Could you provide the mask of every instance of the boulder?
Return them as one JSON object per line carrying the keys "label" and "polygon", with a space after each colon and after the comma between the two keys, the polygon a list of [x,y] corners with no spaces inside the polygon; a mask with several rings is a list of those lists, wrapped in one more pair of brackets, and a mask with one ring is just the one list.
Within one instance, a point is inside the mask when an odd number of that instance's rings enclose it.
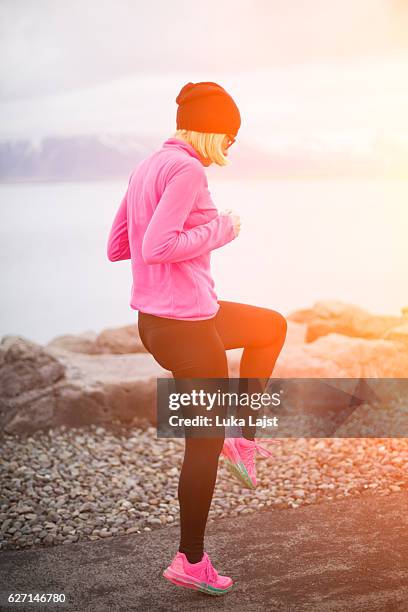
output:
{"label": "boulder", "polygon": [[160,367],[150,354],[144,353],[121,355],[109,354],[89,355],[78,352],[70,352],[65,348],[53,346],[43,347],[20,337],[4,337],[0,346],[0,427],[9,433],[28,433],[61,425],[78,426],[94,423],[109,423],[115,420],[125,422],[156,423],[156,378],[172,376],[170,372]]}
{"label": "boulder", "polygon": [[387,339],[397,341],[403,344],[408,351],[408,322],[407,318],[403,324],[396,327],[391,328],[384,334],[384,338]]}
{"label": "boulder", "polygon": [[332,333],[321,337],[311,343],[293,345],[285,344],[275,366],[273,377],[331,377],[360,378],[380,377],[401,378],[408,377],[408,353],[402,343],[396,341],[380,339],[371,340],[346,336],[336,333]]}
{"label": "boulder", "polygon": [[90,354],[94,354],[100,352],[95,345],[97,337],[96,332],[91,331],[87,331],[79,334],[71,334],[61,335],[54,338],[45,345],[46,348],[53,347],[63,349],[72,352],[76,352]]}
{"label": "boulder", "polygon": [[104,330],[98,335],[95,343],[100,353],[123,354],[146,352],[139,335],[137,323],[116,328],[109,328]]}
{"label": "boulder", "polygon": [[0,340],[0,398],[4,399],[16,397],[26,392],[36,389],[41,390],[54,384],[64,376],[65,372],[63,365],[40,345],[30,341],[20,336],[7,335]]}
{"label": "boulder", "polygon": [[113,328],[108,328],[97,334],[91,331],[84,332],[76,335],[64,335],[58,336],[46,344],[46,347],[64,349],[71,352],[90,354],[125,354],[147,352],[141,341],[138,330],[137,323],[135,324]]}
{"label": "boulder", "polygon": [[343,334],[347,336],[371,339],[384,338],[387,332],[391,329],[402,324],[407,320],[404,317],[379,315],[374,315],[359,307],[339,301],[319,301],[314,304],[313,309],[308,309],[296,311],[287,316],[288,320],[306,323],[307,325],[306,342],[313,342],[318,338],[333,333]]}

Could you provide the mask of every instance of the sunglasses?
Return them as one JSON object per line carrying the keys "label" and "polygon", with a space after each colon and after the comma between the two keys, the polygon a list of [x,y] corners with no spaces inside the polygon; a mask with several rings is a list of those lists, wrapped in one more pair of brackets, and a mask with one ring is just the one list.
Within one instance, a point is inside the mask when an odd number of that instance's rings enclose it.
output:
{"label": "sunglasses", "polygon": [[229,136],[228,137],[230,141],[226,147],[228,149],[236,140],[236,138],[232,136],[227,135]]}

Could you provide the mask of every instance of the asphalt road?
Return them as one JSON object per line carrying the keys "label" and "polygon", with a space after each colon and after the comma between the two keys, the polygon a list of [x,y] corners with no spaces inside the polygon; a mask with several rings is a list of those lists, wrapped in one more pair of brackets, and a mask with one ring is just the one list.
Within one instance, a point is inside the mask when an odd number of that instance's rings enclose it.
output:
{"label": "asphalt road", "polygon": [[[263,511],[236,519],[224,519],[208,526],[206,548],[219,572],[231,576],[235,581],[234,590],[220,598],[172,586],[160,574],[174,556],[178,542],[178,526],[173,526],[146,533],[25,551],[6,551],[0,554],[0,604],[2,610],[61,610],[82,612],[153,611],[208,611],[212,610],[256,612],[265,611],[304,612],[408,612],[408,490],[382,497],[368,493],[358,498],[351,498],[293,509]],[[29,593],[65,593],[66,604],[7,604],[7,597],[10,592]]]}

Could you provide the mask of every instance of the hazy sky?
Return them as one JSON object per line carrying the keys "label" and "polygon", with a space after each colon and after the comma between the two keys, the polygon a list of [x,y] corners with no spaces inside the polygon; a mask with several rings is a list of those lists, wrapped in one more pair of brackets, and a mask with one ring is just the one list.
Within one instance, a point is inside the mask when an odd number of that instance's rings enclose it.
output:
{"label": "hazy sky", "polygon": [[243,121],[240,136],[272,148],[290,143],[318,147],[366,149],[378,138],[408,143],[408,3],[404,0],[210,0],[203,2],[118,0],[0,0],[0,54],[1,60],[0,137],[37,139],[52,134],[107,133],[166,134],[175,128],[176,94],[187,81],[209,80],[219,82],[234,96],[240,108]]}

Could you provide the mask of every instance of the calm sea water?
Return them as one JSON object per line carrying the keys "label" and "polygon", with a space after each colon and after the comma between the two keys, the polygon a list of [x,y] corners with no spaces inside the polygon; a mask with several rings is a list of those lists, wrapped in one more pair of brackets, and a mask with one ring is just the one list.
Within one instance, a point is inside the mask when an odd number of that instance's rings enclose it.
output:
{"label": "calm sea water", "polygon": [[[234,208],[242,217],[241,233],[237,240],[212,253],[212,266],[219,298],[266,306],[287,315],[295,309],[311,307],[316,300],[340,300],[353,303],[376,313],[399,314],[401,307],[408,306],[408,213],[407,206],[408,182],[324,180],[260,181],[210,181],[210,190],[217,208]],[[114,216],[128,181],[86,183],[0,184],[0,266],[1,282],[0,335],[15,334],[43,343],[60,334],[75,333],[136,322],[138,313],[129,307],[131,284],[130,261],[109,263],[106,256],[106,241]]]}

